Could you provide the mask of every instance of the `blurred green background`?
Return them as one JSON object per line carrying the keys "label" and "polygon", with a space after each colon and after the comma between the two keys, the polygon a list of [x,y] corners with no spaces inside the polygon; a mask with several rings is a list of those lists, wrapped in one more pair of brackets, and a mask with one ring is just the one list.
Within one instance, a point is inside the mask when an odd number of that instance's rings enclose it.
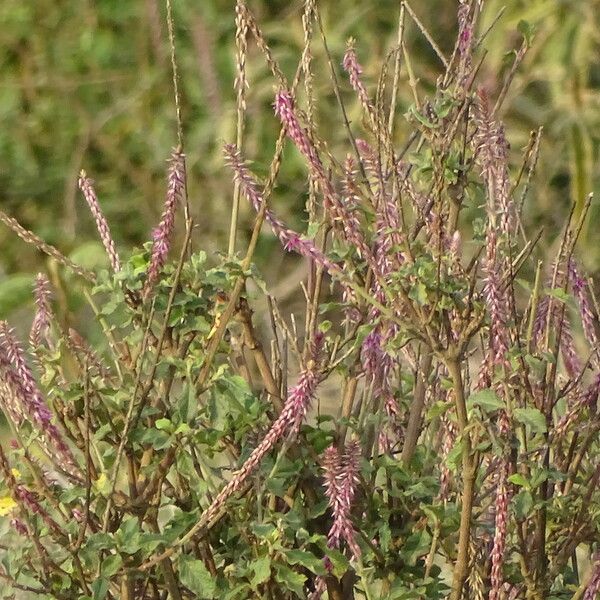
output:
{"label": "blurred green background", "polygon": [[[77,173],[84,167],[93,179],[120,251],[143,242],[160,216],[165,191],[164,170],[176,135],[165,9],[163,0],[0,0],[0,207],[67,254],[90,266],[104,260],[88,210],[76,189]],[[600,89],[600,0],[487,0],[480,26],[484,31],[504,6],[504,12],[484,43],[486,54],[479,77],[494,96],[522,40],[517,27],[523,19],[534,29],[533,45],[517,74],[503,110],[516,169],[531,131],[544,126],[540,160],[525,217],[534,228],[544,227],[549,241],[557,235],[571,206],[599,187]],[[235,140],[235,29],[233,0],[173,0],[178,58],[182,87],[185,149],[188,156],[190,199],[203,246],[210,252],[226,248],[232,185],[220,155],[223,142]],[[324,0],[319,3],[333,58],[339,66],[347,38],[354,35],[367,82],[373,95],[382,62],[395,42],[399,8],[398,0]],[[254,41],[249,37],[248,121],[244,146],[258,173],[265,174],[278,126],[270,107],[276,86]],[[0,318],[7,318],[30,301],[30,274],[49,268],[45,258],[0,225]],[[247,0],[285,74],[292,78],[302,46],[301,0]],[[317,120],[333,154],[342,160],[348,145],[332,89],[321,43],[317,32],[314,43]],[[280,215],[302,228],[305,197],[304,166],[290,147],[272,204]],[[455,40],[458,1],[431,0],[414,4],[415,11],[442,48],[449,53]],[[440,73],[440,64],[411,20],[407,19],[406,41],[424,92]],[[585,266],[593,272],[600,271],[597,199],[581,247]],[[272,282],[285,273],[273,239],[266,231],[257,257]],[[401,116],[413,101],[403,72],[399,99],[398,144],[409,131]],[[360,122],[360,112],[344,76],[340,76],[351,117]],[[253,218],[248,208],[242,205],[240,241]]]}

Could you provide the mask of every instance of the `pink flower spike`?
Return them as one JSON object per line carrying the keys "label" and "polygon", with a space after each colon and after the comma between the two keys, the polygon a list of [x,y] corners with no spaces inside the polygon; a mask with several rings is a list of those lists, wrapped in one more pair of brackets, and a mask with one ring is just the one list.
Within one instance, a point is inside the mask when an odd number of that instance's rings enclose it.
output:
{"label": "pink flower spike", "polygon": [[597,363],[598,359],[597,349],[598,345],[598,337],[596,331],[597,317],[591,305],[589,297],[587,281],[580,275],[575,259],[570,259],[568,266],[568,270],[572,285],[574,295],[578,304],[585,337],[587,341],[594,350],[594,362]]}
{"label": "pink flower spike", "polygon": [[121,267],[120,262],[110,230],[109,226],[101,210],[96,193],[93,186],[93,181],[89,178],[84,170],[82,170],[78,180],[78,184],[87,202],[91,212],[95,220],[100,237],[109,258],[110,263],[114,272],[120,271]]}
{"label": "pink flower spike", "polygon": [[508,466],[506,461],[503,461],[497,484],[496,499],[495,531],[492,551],[491,588],[489,600],[499,600],[503,584],[502,568],[505,554],[508,516],[508,512],[509,498],[507,486]]}
{"label": "pink flower spike", "polygon": [[307,130],[301,125],[294,109],[294,103],[291,94],[286,90],[280,90],[276,95],[274,105],[275,113],[280,119],[285,128],[288,135],[296,145],[300,151],[306,158],[319,179],[326,179],[324,167],[319,157],[315,146],[309,137]]}
{"label": "pink flower spike", "polygon": [[355,40],[351,37],[348,41],[342,64],[344,69],[348,74],[351,86],[357,94],[361,104],[371,119],[374,119],[374,108],[364,84],[361,78],[363,71],[362,67],[358,61],[355,49]]}
{"label": "pink flower spike", "polygon": [[171,240],[175,225],[175,214],[178,203],[185,191],[185,156],[180,150],[174,150],[170,158],[167,178],[168,186],[166,198],[160,223],[152,232],[153,244],[143,294],[144,298],[148,296],[158,279],[160,272],[166,261],[171,244]]}
{"label": "pink flower spike", "polygon": [[53,422],[53,415],[48,407],[26,362],[24,353],[13,331],[6,321],[0,321],[0,363],[4,368],[4,376],[15,391],[16,400],[14,406],[10,407],[11,416],[18,419],[20,424],[23,417],[27,417],[41,433],[44,438],[49,441],[55,453],[59,455],[60,459],[58,464],[67,471],[76,474],[78,470],[72,454],[57,426]]}
{"label": "pink flower spike", "polygon": [[263,459],[286,434],[294,437],[297,433],[314,398],[320,378],[320,357],[323,344],[323,334],[318,334],[313,342],[309,359],[300,375],[297,384],[289,390],[288,396],[282,411],[260,443],[229,482],[214,499],[202,516],[202,521],[207,524],[217,515],[228,498],[241,488],[249,477],[260,465]]}
{"label": "pink flower spike", "polygon": [[[315,245],[312,241],[303,238],[296,232],[290,229],[268,209],[264,212],[265,220],[271,227],[274,233],[287,251],[294,251],[322,266],[328,272],[339,272],[339,268],[326,257]],[[264,200],[258,184],[242,158],[240,152],[234,144],[227,144],[224,148],[225,159],[233,171],[235,180],[239,185],[242,192],[251,203],[256,212],[260,212]]]}
{"label": "pink flower spike", "polygon": [[362,553],[356,541],[356,532],[351,520],[351,512],[356,489],[359,479],[360,445],[355,439],[346,444],[343,456],[335,446],[331,446],[325,450],[323,459],[324,479],[325,489],[333,515],[333,522],[328,535],[328,546],[336,549],[340,547],[341,539],[345,541],[354,557],[358,559]]}
{"label": "pink flower spike", "polygon": [[592,567],[592,573],[591,578],[588,584],[583,597],[583,600],[597,600],[598,596],[600,593],[600,553],[596,553],[595,558],[595,562]]}

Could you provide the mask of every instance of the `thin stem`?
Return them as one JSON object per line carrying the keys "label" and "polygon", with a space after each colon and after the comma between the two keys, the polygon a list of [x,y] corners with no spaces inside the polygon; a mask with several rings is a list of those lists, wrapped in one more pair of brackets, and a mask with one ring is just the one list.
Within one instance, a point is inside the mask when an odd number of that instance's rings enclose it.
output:
{"label": "thin stem", "polygon": [[[245,5],[242,0],[238,0],[236,8],[236,22],[237,26],[236,35],[237,57],[237,76],[236,80],[237,94],[237,102],[236,117],[237,121],[236,132],[236,146],[241,152],[242,148],[245,121],[246,101],[245,97],[246,81],[246,56],[247,44],[246,39],[248,27],[245,15]],[[240,183],[236,179],[234,186],[231,214],[228,249],[228,255],[231,259],[235,253],[235,249],[241,192]]]}
{"label": "thin stem", "polygon": [[[175,45],[174,22],[172,10],[172,0],[166,0],[167,22],[172,73],[173,88],[176,117],[176,122],[178,145],[177,151],[183,153],[184,146],[183,135],[183,128],[181,112],[181,100],[179,86],[179,80]],[[185,184],[184,203],[184,212],[186,228],[189,228],[191,223],[190,217],[189,202],[187,191],[187,180]]]}
{"label": "thin stem", "polygon": [[469,543],[471,532],[471,522],[473,509],[474,487],[476,472],[476,462],[472,452],[470,435],[467,430],[468,420],[465,396],[460,363],[458,357],[451,356],[446,359],[446,365],[453,384],[454,396],[460,434],[462,438],[462,468],[463,486],[461,500],[462,501],[457,554],[457,558],[454,568],[450,600],[461,600],[463,588],[467,578],[469,566]]}
{"label": "thin stem", "polygon": [[427,387],[427,380],[431,371],[432,361],[432,353],[428,350],[421,358],[417,370],[417,382],[413,401],[411,405],[408,424],[406,430],[404,443],[402,451],[401,460],[404,466],[409,464],[413,456],[417,445],[417,441],[421,432],[421,424],[425,402],[425,398]]}

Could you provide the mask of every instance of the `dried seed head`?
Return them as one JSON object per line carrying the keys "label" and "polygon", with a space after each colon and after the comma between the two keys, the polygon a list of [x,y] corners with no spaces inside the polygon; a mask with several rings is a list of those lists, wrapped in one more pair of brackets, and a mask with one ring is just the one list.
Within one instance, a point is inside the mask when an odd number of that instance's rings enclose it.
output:
{"label": "dried seed head", "polygon": [[95,220],[100,237],[109,258],[110,263],[114,272],[120,271],[121,267],[120,262],[110,230],[109,226],[103,214],[91,179],[87,177],[86,171],[82,170],[78,180],[78,184],[87,202],[91,212]]}
{"label": "dried seed head", "polygon": [[39,273],[36,278],[34,289],[34,297],[36,308],[36,312],[33,320],[29,338],[30,344],[33,348],[37,347],[41,344],[43,339],[48,340],[48,336],[52,312],[50,305],[51,294],[49,281],[44,274]]}

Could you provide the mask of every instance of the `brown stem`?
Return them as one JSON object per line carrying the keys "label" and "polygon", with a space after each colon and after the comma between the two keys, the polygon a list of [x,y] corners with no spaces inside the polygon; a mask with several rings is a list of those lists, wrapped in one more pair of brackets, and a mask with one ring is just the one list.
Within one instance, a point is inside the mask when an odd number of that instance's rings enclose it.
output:
{"label": "brown stem", "polygon": [[129,571],[130,570],[126,570],[121,580],[120,596],[121,600],[134,600],[135,596],[134,586],[134,582]]}
{"label": "brown stem", "polygon": [[261,375],[266,391],[270,394],[273,404],[279,414],[283,407],[283,403],[279,395],[279,389],[273,376],[269,362],[264,352],[263,346],[258,339],[252,321],[252,314],[246,299],[241,298],[239,304],[239,309],[238,316],[241,321],[244,332],[245,344],[251,352],[258,369]]}
{"label": "brown stem", "polygon": [[[160,564],[165,582],[168,589],[171,600],[182,600],[182,595],[178,583],[171,561],[169,557],[165,557],[161,559]],[[153,515],[152,519],[149,520],[149,527],[156,533],[160,532],[155,515]]]}
{"label": "brown stem", "polygon": [[[347,380],[344,390],[340,414],[340,418],[347,421],[351,416],[358,384],[358,380],[356,376],[350,376]],[[340,444],[343,444],[345,439],[348,427],[346,422],[341,422],[338,426],[338,437]]]}
{"label": "brown stem", "polygon": [[342,586],[338,579],[332,575],[328,575],[326,579],[327,592],[329,597],[333,600],[345,600],[344,598]]}
{"label": "brown stem", "polygon": [[414,454],[421,429],[422,416],[425,403],[426,384],[432,365],[432,352],[428,352],[422,356],[417,371],[417,381],[414,398],[410,408],[409,419],[405,435],[405,439],[402,451],[401,460],[404,466],[409,464]]}

